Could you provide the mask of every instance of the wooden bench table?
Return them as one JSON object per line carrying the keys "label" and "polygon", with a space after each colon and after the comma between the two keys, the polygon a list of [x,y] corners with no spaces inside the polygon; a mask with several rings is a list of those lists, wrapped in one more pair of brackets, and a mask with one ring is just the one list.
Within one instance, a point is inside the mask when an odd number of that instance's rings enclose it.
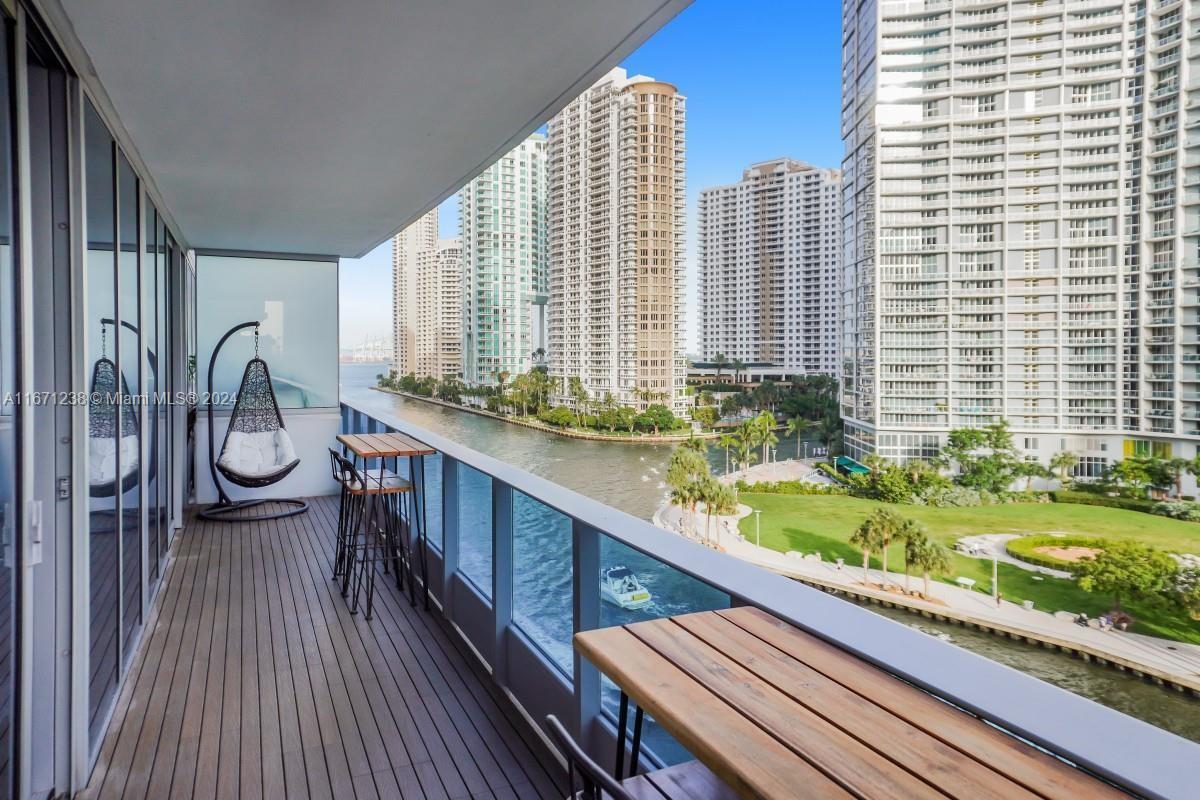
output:
{"label": "wooden bench table", "polygon": [[[363,461],[363,473],[368,485],[376,487],[378,493],[390,483],[396,483],[396,475],[386,469],[387,459],[409,458],[409,476],[414,492],[412,505],[414,517],[412,521],[418,544],[425,610],[430,609],[427,555],[424,456],[433,455],[438,451],[404,434],[391,432],[369,434],[342,434],[335,437],[344,449]],[[370,460],[377,460],[379,464],[378,475],[373,477],[368,470]]]}
{"label": "wooden bench table", "polygon": [[1005,733],[854,656],[763,611],[744,607],[682,616],[578,633],[573,641],[577,650],[622,689],[623,717],[628,698],[742,798],[973,798],[997,800],[1066,800],[1128,797],[1117,789]]}

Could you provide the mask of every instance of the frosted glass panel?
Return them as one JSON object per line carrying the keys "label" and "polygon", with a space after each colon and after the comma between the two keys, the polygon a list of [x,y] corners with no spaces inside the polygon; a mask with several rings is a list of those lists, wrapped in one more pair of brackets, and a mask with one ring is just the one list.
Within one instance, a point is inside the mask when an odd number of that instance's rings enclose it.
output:
{"label": "frosted glass panel", "polygon": [[[259,352],[268,365],[278,402],[282,408],[332,408],[338,406],[337,264],[330,262],[200,255],[197,260],[199,344],[198,363],[199,392],[206,392],[208,363],[217,341],[234,325],[253,320],[261,321]],[[254,355],[254,332],[249,328],[233,336],[222,349],[214,375],[214,392],[218,395],[236,393],[247,361]]]}

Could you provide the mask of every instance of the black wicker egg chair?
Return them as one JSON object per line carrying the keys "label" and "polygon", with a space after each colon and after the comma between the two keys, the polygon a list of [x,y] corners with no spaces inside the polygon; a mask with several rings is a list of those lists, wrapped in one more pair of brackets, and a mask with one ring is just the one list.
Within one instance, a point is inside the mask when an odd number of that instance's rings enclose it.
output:
{"label": "black wicker egg chair", "polygon": [[[138,419],[132,404],[121,400],[129,396],[129,388],[123,374],[119,374],[116,363],[106,355],[107,327],[113,320],[101,320],[101,357],[94,363],[90,384],[88,423],[91,454],[89,464],[89,496],[93,498],[114,497],[119,492],[123,494],[138,486],[140,454],[138,445],[140,434]],[[96,456],[111,442],[113,471],[110,476],[105,470],[106,458]],[[135,458],[123,458],[126,439],[133,439]],[[118,442],[118,431],[122,434]]]}
{"label": "black wicker egg chair", "polygon": [[[307,502],[294,498],[270,498],[234,500],[228,496],[219,478],[218,473],[231,483],[246,488],[262,488],[277,483],[293,471],[301,462],[292,448],[272,385],[268,366],[258,353],[259,321],[240,323],[227,331],[215,347],[209,362],[207,415],[210,470],[219,500],[197,514],[203,519],[230,522],[274,520],[297,515],[308,511]],[[217,357],[224,343],[237,331],[254,327],[255,353],[245,368],[222,444],[220,457],[216,456],[213,416],[213,375]],[[240,456],[251,441],[257,442],[249,448],[259,456],[269,452],[270,457],[250,466]],[[265,505],[282,506],[273,510],[247,514],[245,510]]]}

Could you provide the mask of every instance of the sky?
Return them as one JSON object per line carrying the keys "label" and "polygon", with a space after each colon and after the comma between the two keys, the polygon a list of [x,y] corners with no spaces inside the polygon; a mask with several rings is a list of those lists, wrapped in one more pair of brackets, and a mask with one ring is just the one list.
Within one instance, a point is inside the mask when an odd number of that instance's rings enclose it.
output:
{"label": "sky", "polygon": [[[839,167],[843,150],[839,130],[840,106],[840,43],[841,3],[837,0],[696,0],[622,63],[631,74],[644,74],[676,85],[687,98],[687,290],[685,298],[688,352],[696,351],[697,308],[695,250],[696,198],[702,188],[738,181],[745,166],[782,155],[824,167]],[[342,259],[340,273],[341,347],[350,347],[369,337],[391,337],[391,257],[389,240],[361,259]],[[457,236],[457,204],[453,195],[439,207],[442,237]]]}

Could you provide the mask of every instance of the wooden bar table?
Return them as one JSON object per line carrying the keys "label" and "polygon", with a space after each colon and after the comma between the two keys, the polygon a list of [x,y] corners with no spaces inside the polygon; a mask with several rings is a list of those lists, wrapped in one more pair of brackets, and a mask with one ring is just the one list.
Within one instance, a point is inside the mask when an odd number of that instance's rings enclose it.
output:
{"label": "wooden bar table", "polygon": [[[642,710],[742,798],[973,798],[997,800],[1066,800],[1129,797],[1112,786],[1009,735],[858,658],[757,608],[739,607],[576,633],[574,647],[622,690],[621,716],[626,718],[628,702],[637,704],[633,736],[635,766]],[[622,772],[623,753],[618,753],[617,772]]]}
{"label": "wooden bar table", "polygon": [[[364,477],[369,478],[369,460],[379,460],[379,480],[382,485],[385,478],[386,461],[390,458],[397,462],[399,458],[408,458],[410,477],[413,483],[414,491],[412,524],[416,531],[421,565],[424,605],[427,612],[430,607],[427,556],[424,456],[436,454],[436,450],[413,438],[397,432],[388,433],[342,434],[336,437],[346,450],[358,458],[363,459]],[[410,592],[414,605],[415,594]]]}

